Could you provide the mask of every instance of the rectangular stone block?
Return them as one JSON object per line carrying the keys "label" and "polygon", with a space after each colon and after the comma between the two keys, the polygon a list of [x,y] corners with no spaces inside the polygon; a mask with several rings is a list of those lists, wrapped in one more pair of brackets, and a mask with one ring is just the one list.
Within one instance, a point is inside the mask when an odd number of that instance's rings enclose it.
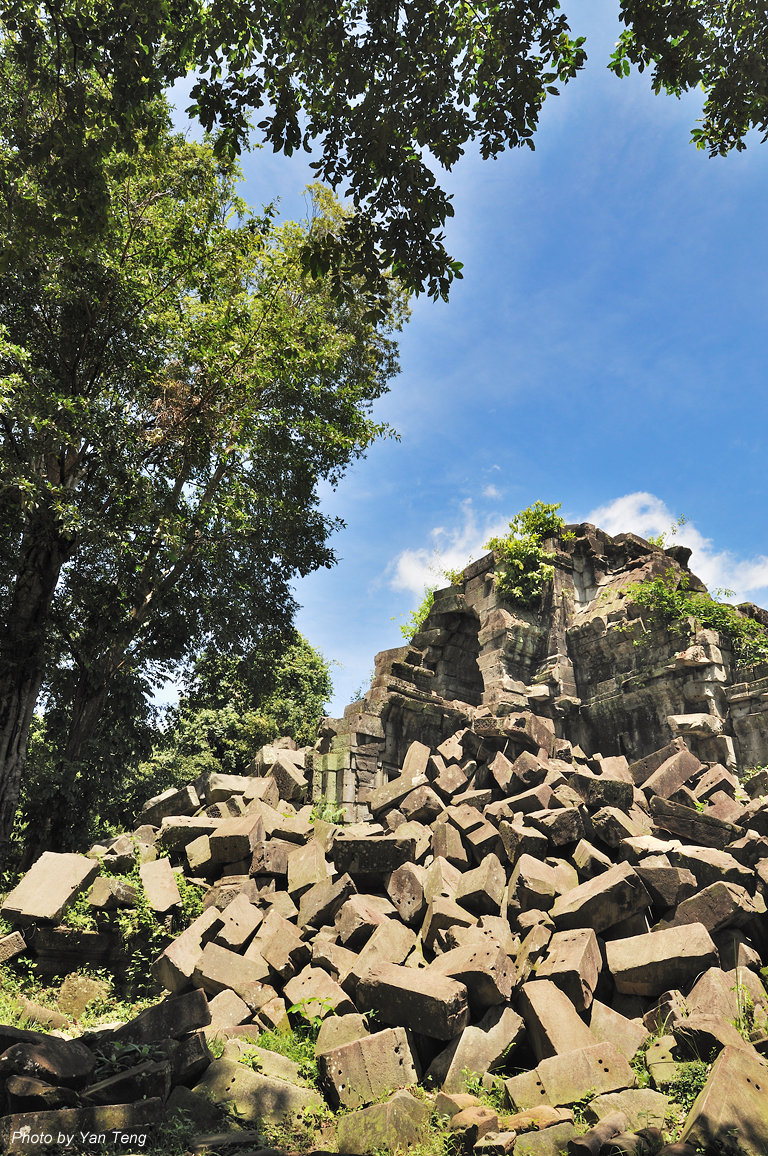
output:
{"label": "rectangular stone block", "polygon": [[230,988],[255,1010],[277,994],[269,985],[269,969],[264,960],[248,959],[214,943],[208,943],[197,962],[193,974],[193,982],[211,996]]}
{"label": "rectangular stone block", "polygon": [[99,872],[99,862],[82,855],[71,853],[58,853],[46,851],[37,860],[15,888],[8,894],[0,910],[0,916],[17,925],[24,926],[34,923],[57,923],[68,905],[92,882]]}
{"label": "rectangular stone block", "polygon": [[607,964],[619,992],[653,998],[667,990],[684,988],[699,974],[711,967],[717,967],[719,962],[715,946],[707,930],[700,924],[693,924],[612,941],[606,943]]}
{"label": "rectangular stone block", "polygon": [[537,1072],[546,1093],[547,1100],[554,1106],[564,1106],[575,1103],[586,1095],[600,1094],[626,1088],[634,1088],[636,1083],[635,1074],[624,1056],[610,1043],[600,1043],[543,1060],[538,1064]]}
{"label": "rectangular stone block", "polygon": [[212,906],[205,910],[190,926],[168,945],[152,965],[152,973],[159,983],[169,991],[178,992],[191,985],[196,964],[203,950],[203,945],[216,934],[222,923],[221,913],[216,907]]}
{"label": "rectangular stone block", "polygon": [[709,1151],[737,1151],[745,1156],[764,1156],[768,1149],[768,1065],[754,1054],[737,1047],[724,1047],[712,1067],[705,1085],[689,1111],[680,1138],[697,1149],[703,1148]]}
{"label": "rectangular stone block", "polygon": [[530,1045],[538,1060],[589,1047],[597,1041],[568,998],[552,981],[536,979],[523,984],[518,997],[518,1008],[525,1021]]}
{"label": "rectangular stone block", "polygon": [[141,822],[155,827],[159,827],[163,819],[168,816],[191,816],[200,808],[200,800],[194,786],[188,785],[181,788],[171,788],[147,801],[143,806],[140,818]]}
{"label": "rectangular stone block", "polygon": [[150,907],[163,919],[173,908],[180,906],[181,898],[175,874],[167,857],[163,857],[156,860],[142,863],[139,867],[140,878]]}
{"label": "rectangular stone block", "polygon": [[594,992],[602,967],[602,957],[595,933],[590,927],[556,932],[549,942],[546,955],[537,965],[536,974],[538,979],[550,979],[565,993],[578,1012],[584,1012],[591,1006]]}
{"label": "rectangular stone block", "polygon": [[394,1027],[363,1037],[318,1055],[318,1067],[321,1081],[334,1107],[355,1108],[371,1104],[390,1091],[416,1084],[421,1076],[418,1061],[410,1046],[409,1034],[403,1027]]}
{"label": "rectangular stone block", "polygon": [[618,865],[558,897],[551,910],[551,915],[558,929],[571,929],[579,927],[590,927],[598,934],[634,914],[650,906],[650,898],[641,881],[632,867],[625,863]]}
{"label": "rectangular stone block", "polygon": [[384,964],[364,974],[357,986],[357,1004],[359,1009],[375,1009],[384,1023],[406,1027],[434,1039],[451,1040],[465,1028],[469,1020],[468,994],[465,985],[451,979],[437,975],[426,969],[416,969],[393,964]]}

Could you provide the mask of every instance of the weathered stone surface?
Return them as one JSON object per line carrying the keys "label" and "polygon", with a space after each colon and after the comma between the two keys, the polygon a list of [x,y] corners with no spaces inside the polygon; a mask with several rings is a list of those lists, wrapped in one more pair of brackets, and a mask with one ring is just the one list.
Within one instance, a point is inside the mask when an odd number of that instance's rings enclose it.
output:
{"label": "weathered stone surface", "polygon": [[568,997],[551,980],[536,980],[523,984],[518,997],[518,1008],[525,1021],[530,1045],[538,1060],[589,1047],[595,1043],[595,1038],[578,1014]]}
{"label": "weathered stone surface", "polygon": [[125,1104],[147,1099],[151,1094],[165,1101],[171,1089],[172,1066],[168,1060],[146,1061],[131,1068],[114,1074],[99,1082],[90,1084],[86,1090],[81,1093],[83,1103],[90,1105]]}
{"label": "weathered stone surface", "polygon": [[194,1089],[197,1093],[203,1093],[215,1103],[229,1106],[245,1124],[281,1124],[309,1109],[319,1109],[323,1102],[319,1094],[311,1089],[298,1087],[284,1080],[270,1078],[256,1073],[252,1069],[232,1060],[219,1059],[212,1063]]}
{"label": "weathered stone surface", "polygon": [[603,1042],[542,1060],[537,1067],[538,1076],[545,1090],[547,1099],[553,1106],[573,1104],[587,1094],[602,1093],[635,1086],[635,1074],[625,1058],[612,1044]]}
{"label": "weathered stone surface", "polygon": [[357,1003],[360,1008],[376,1010],[382,1022],[398,1026],[408,1027],[422,1034],[438,1040],[449,1040],[459,1034],[467,1025],[469,1018],[468,994],[465,986],[457,981],[423,970],[417,970],[393,964],[384,964],[366,973],[357,985]]}
{"label": "weathered stone surface", "polygon": [[181,788],[170,788],[161,794],[150,799],[144,804],[141,814],[141,821],[154,827],[159,827],[163,819],[168,816],[192,816],[200,806],[200,800],[194,786],[189,785]]}
{"label": "weathered stone surface", "polygon": [[509,1003],[516,978],[514,964],[504,951],[494,946],[482,947],[469,945],[450,950],[438,956],[428,969],[430,973],[455,979],[467,988],[473,1018],[483,1014],[489,1007]]}
{"label": "weathered stone surface", "polygon": [[560,1156],[567,1148],[568,1143],[577,1135],[576,1127],[572,1122],[567,1121],[544,1128],[540,1131],[530,1132],[517,1138],[514,1149],[515,1156]]}
{"label": "weathered stone surface", "polygon": [[23,1156],[28,1153],[50,1151],[51,1143],[57,1143],[59,1134],[80,1139],[80,1133],[85,1133],[86,1138],[110,1135],[115,1132],[136,1136],[135,1143],[143,1147],[146,1142],[152,1125],[164,1118],[166,1108],[160,1098],[152,1098],[133,1104],[121,1104],[102,1107],[70,1108],[41,1112],[16,1114],[0,1118],[0,1150],[7,1156]]}
{"label": "weathered stone surface", "polygon": [[602,966],[602,959],[595,932],[590,928],[581,928],[571,931],[561,931],[554,934],[548,944],[545,956],[537,965],[536,974],[538,979],[550,979],[565,993],[578,1012],[586,1011],[590,1007]]}
{"label": "weathered stone surface", "polygon": [[386,886],[387,892],[403,922],[411,926],[417,925],[426,911],[426,904],[424,889],[425,868],[415,864],[407,863],[396,869],[390,876]]}
{"label": "weathered stone surface", "polygon": [[581,927],[590,927],[598,934],[650,905],[650,898],[639,877],[629,864],[620,864],[558,897],[551,910],[551,915],[558,929],[566,930]]}
{"label": "weathered stone surface", "polygon": [[268,965],[262,960],[260,964],[256,959],[248,959],[215,943],[208,943],[196,963],[192,981],[209,995],[215,995],[229,987],[254,1010],[261,1006],[276,994],[269,984],[270,975]]}
{"label": "weathered stone surface", "polygon": [[307,965],[300,973],[284,985],[284,996],[290,1005],[301,1007],[303,1016],[308,1019],[317,1017],[324,1019],[330,1015],[344,1015],[357,1010],[343,989],[324,971]]}
{"label": "weathered stone surface", "polygon": [[298,915],[298,925],[303,928],[309,926],[319,927],[326,923],[332,923],[338,911],[348,897],[356,892],[355,884],[349,875],[345,874],[334,881],[316,884],[303,894],[300,901]]}
{"label": "weathered stone surface", "polygon": [[417,1083],[420,1076],[418,1062],[411,1048],[408,1034],[403,1027],[394,1027],[363,1037],[320,1054],[318,1060],[320,1078],[334,1107],[355,1108],[371,1104],[387,1093]]}
{"label": "weathered stone surface", "polygon": [[699,924],[690,924],[683,927],[677,927],[606,943],[607,964],[619,992],[651,997],[671,988],[683,987],[708,968],[719,964],[715,946],[706,928]]}
{"label": "weathered stone surface", "polygon": [[439,1054],[429,1069],[430,1078],[440,1081],[443,1092],[458,1093],[466,1086],[467,1072],[481,1076],[488,1072],[496,1071],[506,1060],[509,1053],[524,1037],[525,1029],[524,1020],[510,1007],[497,1006],[489,1009],[477,1024],[469,1026]]}
{"label": "weathered stone surface", "polygon": [[694,809],[674,802],[665,800],[658,796],[653,796],[650,802],[652,816],[657,827],[679,836],[689,842],[722,849],[743,834],[743,828],[715,817],[698,812]]}
{"label": "weathered stone surface", "polygon": [[363,1038],[370,1034],[365,1017],[358,1013],[354,1012],[343,1015],[327,1017],[320,1026],[315,1045],[315,1054],[319,1055],[324,1052],[329,1052],[344,1045]]}
{"label": "weathered stone surface", "polygon": [[340,1118],[337,1133],[338,1152],[356,1156],[379,1151],[396,1151],[416,1144],[423,1134],[431,1113],[430,1105],[401,1090],[385,1102],[351,1112]]}
{"label": "weathered stone surface", "polygon": [[70,853],[58,853],[46,851],[37,860],[15,888],[8,894],[0,908],[0,916],[19,926],[25,926],[36,922],[57,923],[67,906],[93,881],[99,870],[99,863],[82,855]]}
{"label": "weathered stone surface", "polygon": [[181,1037],[187,1033],[208,1025],[211,1018],[207,1000],[203,991],[195,990],[176,996],[167,998],[160,1003],[148,1008],[113,1032],[111,1037],[124,1043],[147,1044],[159,1040]]}
{"label": "weathered stone surface", "polygon": [[166,948],[152,965],[152,973],[161,985],[171,992],[178,992],[191,985],[196,964],[203,950],[203,945],[214,936],[222,924],[221,913],[216,907],[209,907],[196,919]]}
{"label": "weathered stone surface", "polygon": [[4,963],[13,958],[23,953],[26,948],[26,942],[21,932],[16,931],[0,937],[0,964]]}
{"label": "weathered stone surface", "polygon": [[730,926],[737,927],[744,926],[758,913],[746,889],[730,883],[719,881],[684,900],[678,905],[671,919],[665,920],[661,927],[679,927],[692,924],[702,924],[712,935]]}
{"label": "weathered stone surface", "polygon": [[745,1156],[763,1156],[768,1150],[768,1066],[760,1059],[738,1048],[726,1047],[720,1054],[711,1069],[706,1083],[690,1110],[681,1134],[681,1141],[715,1149],[728,1146],[735,1139]]}
{"label": "weathered stone surface", "polygon": [[95,1058],[91,1051],[78,1040],[65,1040],[52,1036],[36,1033],[35,1039],[14,1043],[0,1054],[0,1080],[10,1075],[24,1075],[43,1080],[51,1084],[77,1089],[83,1088],[88,1081],[95,1067]]}
{"label": "weathered stone surface", "polygon": [[628,1018],[601,1002],[593,1000],[589,1024],[593,1036],[600,1042],[610,1042],[630,1061],[649,1036],[649,1032],[644,1025]]}
{"label": "weathered stone surface", "polygon": [[649,796],[654,794],[668,800],[680,787],[694,777],[702,768],[701,762],[688,749],[682,749],[674,753],[659,766],[642,784],[644,793]]}
{"label": "weathered stone surface", "polygon": [[148,903],[161,919],[181,904],[181,898],[175,874],[167,857],[163,857],[152,861],[141,863],[139,867],[140,877]]}
{"label": "weathered stone surface", "polygon": [[597,1096],[586,1106],[585,1115],[589,1121],[599,1121],[617,1112],[621,1113],[626,1117],[628,1130],[633,1130],[649,1127],[663,1128],[669,1107],[669,1098],[664,1094],[649,1088],[639,1088],[613,1092],[608,1092]]}

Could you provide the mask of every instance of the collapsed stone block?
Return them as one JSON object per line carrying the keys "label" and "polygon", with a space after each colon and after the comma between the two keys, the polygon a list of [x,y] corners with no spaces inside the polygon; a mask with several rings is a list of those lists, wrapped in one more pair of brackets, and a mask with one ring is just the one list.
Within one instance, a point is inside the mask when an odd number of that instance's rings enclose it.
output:
{"label": "collapsed stone block", "polygon": [[340,1118],[337,1131],[338,1152],[352,1156],[378,1151],[394,1151],[415,1145],[423,1134],[431,1113],[430,1106],[404,1091],[396,1093],[385,1102],[351,1112]]}
{"label": "collapsed stone block", "polygon": [[460,982],[467,988],[473,1016],[482,1015],[489,1007],[509,1003],[515,982],[515,966],[505,952],[495,946],[482,947],[464,946],[444,952],[429,966],[428,971],[436,975],[447,976]]}
{"label": "collapsed stone block", "polygon": [[320,1054],[318,1060],[320,1079],[328,1094],[334,1107],[355,1108],[368,1105],[381,1098],[386,1093],[418,1083],[421,1070],[411,1048],[408,1034],[403,1027],[395,1027],[362,1037]]}
{"label": "collapsed stone block", "polygon": [[58,853],[45,851],[8,895],[0,908],[0,917],[20,926],[26,926],[36,922],[53,923],[58,922],[67,906],[92,882],[99,872],[99,863],[82,855],[71,853]]}
{"label": "collapsed stone block", "polygon": [[590,1030],[578,1014],[568,997],[552,981],[536,979],[523,984],[519,992],[518,1007],[525,1021],[531,1048],[538,1060],[589,1047],[596,1042]]}
{"label": "collapsed stone block", "polygon": [[690,1110],[681,1134],[681,1141],[715,1150],[736,1142],[744,1156],[763,1156],[768,1150],[768,1065],[760,1058],[737,1047],[725,1047],[713,1065],[705,1085]]}
{"label": "collapsed stone block", "polygon": [[598,934],[650,905],[650,898],[638,875],[629,864],[620,864],[558,897],[551,910],[551,915],[558,929],[568,930],[580,927],[590,927]]}
{"label": "collapsed stone block", "polygon": [[703,925],[696,923],[606,943],[607,965],[619,992],[654,998],[667,989],[684,987],[703,971],[718,964],[717,953],[712,939]]}
{"label": "collapsed stone block", "polygon": [[194,1089],[196,1093],[203,1094],[215,1103],[229,1106],[243,1122],[249,1125],[280,1124],[309,1110],[320,1110],[324,1101],[314,1089],[297,1087],[285,1080],[266,1077],[233,1060],[219,1059],[212,1063]]}
{"label": "collapsed stone block", "polygon": [[511,1007],[497,1006],[488,1009],[478,1023],[467,1027],[433,1062],[428,1073],[429,1077],[440,1084],[444,1092],[460,1093],[466,1085],[467,1071],[480,1076],[498,1069],[506,1060],[510,1052],[525,1035],[524,1021]]}
{"label": "collapsed stone block", "polygon": [[602,967],[602,957],[594,931],[590,928],[582,928],[571,931],[561,931],[554,934],[548,944],[546,954],[536,968],[537,978],[552,980],[567,996],[578,1012],[584,1012],[591,1006],[594,992]]}
{"label": "collapsed stone block", "polygon": [[427,970],[413,969],[393,964],[384,964],[364,974],[357,986],[357,1003],[360,1010],[376,1010],[382,1022],[408,1028],[434,1039],[447,1040],[454,1038],[466,1027],[469,1020],[468,994],[465,985]]}

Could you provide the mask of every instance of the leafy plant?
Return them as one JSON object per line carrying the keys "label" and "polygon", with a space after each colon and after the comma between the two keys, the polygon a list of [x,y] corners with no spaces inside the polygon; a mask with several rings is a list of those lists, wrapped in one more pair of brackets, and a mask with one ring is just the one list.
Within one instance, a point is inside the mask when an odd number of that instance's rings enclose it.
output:
{"label": "leafy plant", "polygon": [[700,1059],[678,1063],[675,1078],[668,1088],[667,1093],[672,1101],[678,1105],[686,1115],[692,1106],[694,1101],[706,1083],[709,1072],[709,1066]]}
{"label": "leafy plant", "polygon": [[495,577],[497,589],[501,596],[511,601],[528,607],[533,605],[554,575],[554,554],[543,549],[542,543],[546,539],[560,535],[565,522],[557,513],[561,504],[548,504],[537,500],[533,505],[519,512],[509,523],[509,533],[503,537],[493,537],[486,544],[486,548],[494,551],[498,556],[497,568]]}
{"label": "leafy plant", "polygon": [[689,619],[694,618],[704,627],[718,631],[729,639],[738,665],[748,665],[768,660],[768,633],[758,621],[743,614],[734,606],[716,601],[705,591],[689,591],[690,578],[687,573],[677,573],[671,568],[664,573],[653,578],[626,586],[624,593],[635,604],[649,611],[651,618],[658,626],[689,628]]}
{"label": "leafy plant", "polygon": [[274,1030],[262,1032],[258,1038],[258,1046],[283,1056],[298,1064],[300,1076],[314,1087],[318,1084],[318,1072],[315,1051],[315,1044],[319,1030],[310,1025],[299,1025],[291,1031],[282,1031]]}
{"label": "leafy plant", "polygon": [[333,824],[342,825],[346,819],[346,812],[343,805],[323,797],[315,801],[310,812],[310,817],[311,821],[320,820]]}
{"label": "leafy plant", "polygon": [[400,625],[400,632],[408,642],[420,632],[434,603],[434,598],[437,587],[433,586],[427,589],[420,605],[410,613],[405,622]]}
{"label": "leafy plant", "polygon": [[687,516],[683,514],[676,519],[666,531],[662,531],[657,535],[649,535],[647,540],[653,545],[663,549],[666,548],[668,539],[675,538],[680,530],[688,521]]}
{"label": "leafy plant", "polygon": [[462,1078],[464,1082],[465,1091],[479,1099],[481,1103],[497,1111],[505,1109],[507,1105],[505,1088],[501,1082],[494,1081],[493,1085],[489,1088],[484,1085],[482,1076],[478,1073],[464,1067],[462,1071]]}

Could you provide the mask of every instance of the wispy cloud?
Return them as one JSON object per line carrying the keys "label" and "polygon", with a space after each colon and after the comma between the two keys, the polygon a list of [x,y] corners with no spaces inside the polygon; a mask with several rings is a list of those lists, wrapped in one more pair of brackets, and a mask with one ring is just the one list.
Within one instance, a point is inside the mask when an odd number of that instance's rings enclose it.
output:
{"label": "wispy cloud", "polygon": [[479,520],[470,498],[461,503],[459,520],[455,526],[436,526],[429,532],[430,546],[418,549],[406,549],[396,556],[389,569],[391,574],[390,585],[394,590],[408,590],[419,598],[427,587],[444,583],[443,572],[447,569],[461,569],[485,552],[484,545],[490,537],[507,532],[508,522],[497,517]]}
{"label": "wispy cloud", "polygon": [[733,601],[764,601],[768,590],[768,556],[760,555],[750,558],[740,557],[729,551],[719,551],[714,548],[712,540],[704,536],[694,523],[688,522],[679,527],[674,538],[669,535],[670,528],[676,521],[676,517],[663,500],[648,492],[638,492],[620,497],[594,509],[586,515],[586,520],[595,524],[610,534],[631,531],[645,538],[666,532],[668,544],[678,543],[692,549],[690,567],[706,584],[711,591],[724,588],[733,591]]}
{"label": "wispy cloud", "polygon": [[490,483],[482,492],[482,496],[487,499],[497,499],[502,496],[501,492],[497,487]]}

